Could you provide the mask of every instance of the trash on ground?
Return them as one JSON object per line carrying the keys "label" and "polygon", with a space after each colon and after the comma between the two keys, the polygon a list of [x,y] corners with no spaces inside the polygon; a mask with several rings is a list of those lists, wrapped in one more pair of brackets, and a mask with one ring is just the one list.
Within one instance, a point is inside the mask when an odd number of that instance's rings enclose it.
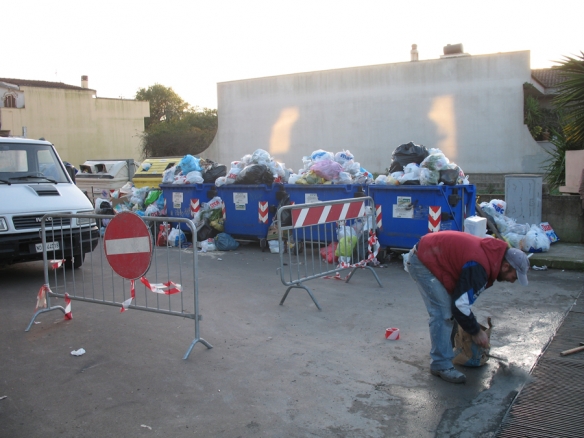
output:
{"label": "trash on ground", "polygon": [[76,356],[80,356],[86,353],[86,352],[83,348],[79,348],[81,349],[71,351],[71,355]]}
{"label": "trash on ground", "polygon": [[385,337],[386,339],[391,340],[399,340],[400,338],[400,332],[398,328],[387,328],[386,330]]}

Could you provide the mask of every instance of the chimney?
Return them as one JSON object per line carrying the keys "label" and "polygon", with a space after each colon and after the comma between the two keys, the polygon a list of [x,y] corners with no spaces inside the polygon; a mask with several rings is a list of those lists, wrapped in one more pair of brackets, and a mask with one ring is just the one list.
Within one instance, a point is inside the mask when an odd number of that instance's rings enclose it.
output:
{"label": "chimney", "polygon": [[464,53],[463,50],[463,45],[461,44],[456,44],[450,45],[452,44],[446,44],[448,45],[443,47],[443,51],[445,56],[452,55],[460,55]]}
{"label": "chimney", "polygon": [[418,55],[417,44],[412,44],[412,48],[410,53],[411,55],[411,61],[418,61]]}
{"label": "chimney", "polygon": [[88,89],[88,76],[86,75],[82,75],[81,78],[81,87],[87,89]]}

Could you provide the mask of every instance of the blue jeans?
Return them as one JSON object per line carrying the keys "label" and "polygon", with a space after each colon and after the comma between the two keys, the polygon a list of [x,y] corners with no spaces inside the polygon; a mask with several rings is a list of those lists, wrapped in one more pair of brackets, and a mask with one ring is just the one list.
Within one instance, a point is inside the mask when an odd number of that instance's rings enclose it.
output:
{"label": "blue jeans", "polygon": [[416,254],[411,250],[409,256],[407,265],[410,276],[415,281],[425,303],[429,316],[429,324],[431,344],[431,364],[430,366],[432,370],[441,370],[453,367],[452,360],[454,356],[451,336],[453,329],[453,321],[451,309],[451,297],[440,282],[419,260]]}

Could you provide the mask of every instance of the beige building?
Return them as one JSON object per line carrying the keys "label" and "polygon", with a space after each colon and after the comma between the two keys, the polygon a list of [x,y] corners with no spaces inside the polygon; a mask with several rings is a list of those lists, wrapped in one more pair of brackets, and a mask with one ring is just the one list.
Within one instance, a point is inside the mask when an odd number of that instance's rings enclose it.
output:
{"label": "beige building", "polygon": [[117,98],[101,98],[96,96],[96,91],[88,87],[87,76],[83,76],[80,87],[57,82],[0,78],[0,136],[19,136],[35,139],[43,138],[54,143],[62,160],[69,162],[77,167],[87,160],[102,159],[132,158],[137,161],[141,158],[140,145],[140,135],[144,130],[144,117],[149,117],[149,102]]}
{"label": "beige building", "polygon": [[540,100],[549,92],[546,85],[535,81],[530,68],[530,51],[470,56],[463,52],[460,44],[460,53],[447,53],[439,58],[419,61],[414,52],[410,62],[355,67],[222,82],[217,85],[218,95],[219,129],[213,142],[204,153],[205,157],[221,163],[230,163],[260,147],[295,171],[302,167],[302,158],[319,149],[334,152],[349,150],[368,172],[385,173],[390,166],[392,153],[399,145],[412,141],[430,148],[440,148],[449,159],[457,163],[476,182],[479,174],[498,175],[517,173],[543,173],[542,165],[549,156],[546,151],[550,143],[535,141],[524,122],[524,83],[534,83],[533,91]]}

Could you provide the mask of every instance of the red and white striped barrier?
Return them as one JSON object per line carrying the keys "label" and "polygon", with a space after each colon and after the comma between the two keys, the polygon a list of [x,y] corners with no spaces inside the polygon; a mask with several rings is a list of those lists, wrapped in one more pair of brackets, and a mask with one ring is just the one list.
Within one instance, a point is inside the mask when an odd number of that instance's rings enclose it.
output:
{"label": "red and white striped barrier", "polygon": [[352,201],[347,203],[319,206],[313,206],[300,209],[296,209],[292,210],[292,223],[294,228],[298,228],[307,226],[316,225],[342,220],[354,219],[365,215],[365,203],[362,201]]}

